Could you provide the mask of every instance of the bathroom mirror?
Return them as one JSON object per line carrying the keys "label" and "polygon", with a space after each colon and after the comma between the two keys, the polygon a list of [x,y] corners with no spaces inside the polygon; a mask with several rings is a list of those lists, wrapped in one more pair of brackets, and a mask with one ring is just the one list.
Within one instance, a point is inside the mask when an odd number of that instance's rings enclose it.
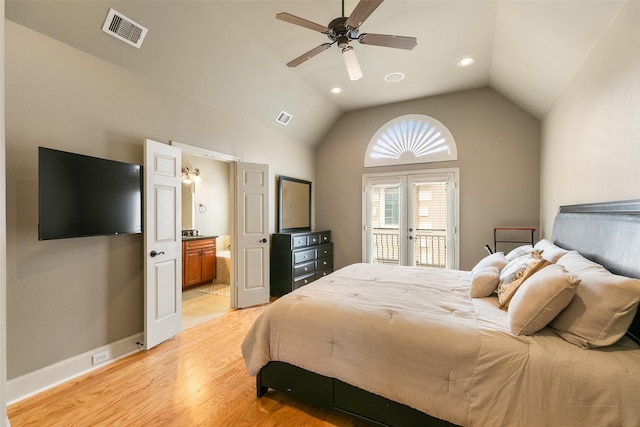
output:
{"label": "bathroom mirror", "polygon": [[278,207],[278,228],[281,233],[297,231],[307,231],[311,230],[311,182],[290,177],[280,176],[278,183],[278,194],[279,198]]}
{"label": "bathroom mirror", "polygon": [[196,229],[195,206],[195,182],[182,182],[182,230]]}

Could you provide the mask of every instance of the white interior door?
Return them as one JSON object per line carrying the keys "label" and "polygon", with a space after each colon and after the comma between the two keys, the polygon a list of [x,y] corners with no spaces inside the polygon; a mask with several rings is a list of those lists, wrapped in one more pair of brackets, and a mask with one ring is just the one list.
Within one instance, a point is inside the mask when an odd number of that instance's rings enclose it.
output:
{"label": "white interior door", "polygon": [[235,212],[235,249],[232,256],[236,261],[234,266],[235,288],[236,294],[231,303],[234,308],[243,308],[268,303],[270,298],[269,275],[269,229],[268,225],[269,211],[269,176],[268,165],[237,162],[235,166]]}
{"label": "white interior door", "polygon": [[181,284],[182,263],[181,242],[181,150],[166,144],[146,139],[145,144],[144,184],[145,206],[144,248],[145,252],[144,298],[145,302],[144,319],[144,345],[147,350],[176,335],[181,331],[181,307],[182,303]]}

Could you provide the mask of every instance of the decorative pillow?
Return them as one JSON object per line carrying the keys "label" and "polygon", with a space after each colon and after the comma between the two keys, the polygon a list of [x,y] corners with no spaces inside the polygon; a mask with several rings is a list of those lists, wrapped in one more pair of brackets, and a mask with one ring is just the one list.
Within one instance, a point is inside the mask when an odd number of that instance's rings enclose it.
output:
{"label": "decorative pillow", "polygon": [[478,262],[474,268],[471,271],[472,275],[476,270],[481,270],[487,267],[492,266],[497,267],[499,271],[503,269],[508,263],[503,252],[497,252],[487,256]]}
{"label": "decorative pillow", "polygon": [[524,245],[516,248],[510,251],[506,256],[506,258],[508,262],[512,261],[521,256],[526,255],[530,253],[534,250],[532,245]]}
{"label": "decorative pillow", "polygon": [[565,267],[569,273],[578,277],[581,281],[574,298],[570,303],[549,325],[558,335],[567,341],[583,348],[592,348],[610,345],[619,340],[626,332],[636,313],[640,299],[640,280],[613,274],[601,266],[585,258],[577,252],[571,251],[560,259],[557,264]]}
{"label": "decorative pillow", "polygon": [[500,280],[497,288],[499,303],[500,307],[504,308],[508,307],[510,300],[521,284],[531,275],[550,263],[542,258],[539,251],[535,251],[525,255],[521,256],[515,259],[505,266],[500,273]]}
{"label": "decorative pillow", "polygon": [[495,291],[499,282],[500,272],[497,266],[490,266],[480,269],[475,269],[471,276],[471,297],[476,298],[488,297]]}
{"label": "decorative pillow", "polygon": [[541,250],[543,258],[552,263],[556,263],[560,258],[569,252],[569,250],[564,249],[545,239],[543,239],[535,244],[534,249]]}
{"label": "decorative pillow", "polygon": [[570,275],[563,266],[552,264],[535,273],[524,281],[510,301],[508,311],[508,324],[510,332],[516,335],[531,335],[543,328],[551,321],[570,303],[574,296],[580,280],[576,276]]}

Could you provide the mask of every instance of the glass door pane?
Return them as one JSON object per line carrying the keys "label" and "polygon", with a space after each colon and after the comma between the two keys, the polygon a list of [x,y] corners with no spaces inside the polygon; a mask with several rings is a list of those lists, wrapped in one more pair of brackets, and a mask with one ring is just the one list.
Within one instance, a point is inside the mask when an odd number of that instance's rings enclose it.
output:
{"label": "glass door pane", "polygon": [[401,265],[405,258],[405,250],[403,246],[407,234],[403,231],[405,227],[405,191],[404,180],[395,177],[388,179],[375,179],[366,181],[366,201],[364,209],[365,235],[365,262]]}
{"label": "glass door pane", "polygon": [[447,222],[448,217],[447,194],[447,181],[422,182],[411,179],[409,189],[411,193],[409,197],[410,203],[409,210],[410,216],[408,224],[410,250],[409,265],[446,268],[447,264]]}

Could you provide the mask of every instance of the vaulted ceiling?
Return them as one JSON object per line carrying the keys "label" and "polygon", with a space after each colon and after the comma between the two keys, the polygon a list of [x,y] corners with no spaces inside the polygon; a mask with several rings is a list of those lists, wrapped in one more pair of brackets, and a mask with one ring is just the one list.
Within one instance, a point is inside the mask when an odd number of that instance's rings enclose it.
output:
{"label": "vaulted ceiling", "polygon": [[[249,1],[245,0],[158,1],[38,0],[22,1],[6,0],[5,15],[9,19],[214,107],[228,111],[306,144],[317,144],[342,113],[347,111],[479,87],[490,86],[538,118],[543,117],[626,2],[613,0],[505,0],[501,1],[385,0],[362,25],[361,32],[416,36],[419,43],[412,51],[352,43],[364,75],[360,80],[350,82],[340,52],[335,46],[294,68],[287,67],[286,63],[328,40],[324,34],[274,19],[277,12],[287,12],[322,25],[343,14],[340,0]],[[102,32],[101,28],[110,6],[149,30],[141,49],[132,47]],[[275,123],[275,118],[283,110],[294,116],[287,127]],[[400,71],[406,78],[390,84],[383,77]],[[473,66],[462,68],[455,64],[463,57],[474,57]],[[356,0],[345,0],[346,16],[356,4]],[[336,95],[329,93],[334,86],[344,91]]]}

